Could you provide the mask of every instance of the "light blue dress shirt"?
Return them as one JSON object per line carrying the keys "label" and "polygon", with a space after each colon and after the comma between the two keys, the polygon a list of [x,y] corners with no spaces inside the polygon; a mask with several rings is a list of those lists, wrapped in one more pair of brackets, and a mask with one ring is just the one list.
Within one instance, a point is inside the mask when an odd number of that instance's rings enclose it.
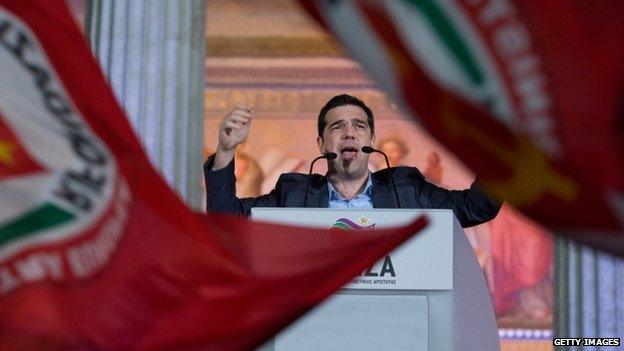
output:
{"label": "light blue dress shirt", "polygon": [[330,182],[328,182],[329,202],[329,208],[347,209],[351,208],[364,209],[373,209],[372,192],[372,178],[370,172],[364,189],[365,190],[360,193],[350,200],[348,200],[341,195],[334,187]]}

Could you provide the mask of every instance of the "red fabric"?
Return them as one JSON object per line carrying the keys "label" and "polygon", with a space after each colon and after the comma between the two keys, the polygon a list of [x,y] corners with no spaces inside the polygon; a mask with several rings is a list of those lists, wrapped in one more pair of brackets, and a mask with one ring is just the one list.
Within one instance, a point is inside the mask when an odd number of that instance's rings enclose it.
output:
{"label": "red fabric", "polygon": [[110,350],[243,350],[252,348],[268,338],[337,289],[401,241],[420,229],[426,223],[423,219],[400,230],[331,233],[327,230],[315,230],[255,223],[231,217],[198,215],[182,230],[179,222],[170,216],[157,216],[150,208],[150,204],[137,202],[133,206],[123,240],[111,263],[93,278],[60,284],[46,282],[25,287],[0,298],[0,350],[23,350],[20,345],[33,345],[32,350],[78,349]]}
{"label": "red fabric", "polygon": [[[572,200],[560,198],[546,189],[539,186],[535,189],[531,187],[539,183],[544,174],[537,173],[532,179],[528,178],[521,182],[513,182],[518,177],[522,177],[522,171],[536,172],[540,170],[530,168],[544,163],[556,175],[566,174],[565,166],[552,160],[529,144],[524,133],[510,131],[499,121],[489,116],[487,112],[439,88],[414,64],[409,65],[408,50],[401,41],[395,27],[386,25],[391,21],[377,6],[367,3],[360,6],[379,35],[390,45],[389,50],[394,55],[396,66],[399,70],[404,98],[410,106],[425,122],[434,135],[450,148],[457,151],[461,159],[474,167],[487,190],[502,198],[509,199],[511,192],[519,194],[535,191],[540,194],[530,202],[517,204],[527,212],[541,221],[561,228],[592,225],[601,228],[615,230],[620,224],[605,205],[598,189],[589,183],[577,188],[577,192]],[[501,150],[516,158],[527,157],[526,161],[536,162],[521,164],[522,168],[513,168],[515,164],[506,163],[508,154],[498,154]],[[518,189],[513,186],[526,186]],[[551,184],[539,184],[546,187]]]}
{"label": "red fabric", "polygon": [[[398,27],[385,3],[361,0],[352,2],[382,45],[396,77],[396,99],[404,103],[430,133],[452,151],[478,175],[480,182],[489,193],[508,202],[534,220],[560,233],[597,247],[624,255],[624,220],[611,197],[614,192],[624,195],[624,135],[622,125],[622,88],[624,84],[624,46],[622,42],[624,3],[616,1],[596,1],[564,2],[556,0],[537,0],[502,2],[459,1],[456,5],[467,14],[494,60],[495,70],[505,71],[494,49],[503,39],[493,34],[495,27],[505,22],[529,32],[529,47],[539,54],[537,64],[544,69],[543,79],[553,98],[547,102],[551,108],[547,112],[555,117],[545,122],[554,124],[552,133],[560,142],[560,155],[548,154],[534,144],[527,130],[532,127],[541,130],[551,126],[537,127],[522,119],[523,111],[517,96],[512,96],[513,112],[521,118],[509,127],[483,108],[444,89],[430,78],[402,39],[408,29]],[[338,17],[332,26],[350,26],[351,21]],[[314,1],[302,0],[308,9],[317,5]],[[312,14],[330,17],[317,9]],[[347,47],[355,44],[346,39],[344,43]],[[516,66],[517,74],[527,67]],[[502,73],[504,80],[509,78],[507,73]],[[483,20],[485,11],[489,19]]]}
{"label": "red fabric", "polygon": [[526,1],[516,0],[515,4],[520,10],[521,17],[529,24],[529,28],[544,59],[560,113],[558,115],[558,135],[563,139],[567,163],[586,178],[605,186],[620,190],[624,189],[624,135],[622,127],[624,76],[624,43],[621,39],[624,35],[624,1],[592,1],[588,0],[565,2],[555,0],[541,1],[536,0]]}
{"label": "red fabric", "polygon": [[[155,172],[141,148],[79,31],[62,0],[19,1],[0,0],[0,11],[4,14],[6,9],[21,19],[37,37],[73,104],[99,139],[108,146],[118,168],[112,178],[115,182],[112,200],[97,218],[72,235],[57,232],[58,238],[9,252],[0,245],[0,350],[243,350],[255,347],[336,290],[383,255],[426,225],[427,220],[422,218],[407,226],[394,230],[331,233],[328,229],[318,230],[254,223],[242,219],[216,215],[203,216],[191,212]],[[30,275],[30,280],[25,280],[23,259],[59,258],[60,265],[42,266],[41,275]],[[0,36],[15,38],[14,25]],[[116,223],[120,223],[119,235],[114,236]],[[34,44],[24,50],[35,50]]]}
{"label": "red fabric", "polygon": [[[624,30],[621,25],[624,15],[624,3],[616,1],[586,1],[564,2],[556,0],[511,1],[510,11],[500,10],[506,6],[498,7],[500,14],[499,23],[512,23],[528,30],[530,48],[538,54],[537,69],[543,70],[545,90],[553,95],[550,104],[553,116],[557,122],[554,128],[556,136],[563,142],[563,159],[568,166],[585,179],[620,189],[624,187],[622,146],[623,139],[619,119],[621,115],[624,72],[621,63],[624,58],[624,47],[621,40]],[[498,67],[505,66],[499,55],[495,53],[497,23],[487,26],[480,24],[480,16],[487,6],[496,7],[491,1],[476,5],[472,2],[463,0],[460,5],[468,14],[487,44],[486,48],[495,59]],[[512,96],[515,112],[522,116],[522,107],[517,96]],[[513,84],[508,74],[502,74],[508,85]],[[515,53],[519,56],[528,55],[528,51]]]}

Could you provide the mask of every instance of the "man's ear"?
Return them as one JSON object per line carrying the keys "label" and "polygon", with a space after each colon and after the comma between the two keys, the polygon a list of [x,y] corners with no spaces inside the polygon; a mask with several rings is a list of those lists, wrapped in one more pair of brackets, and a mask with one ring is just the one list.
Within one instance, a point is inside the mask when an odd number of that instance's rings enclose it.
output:
{"label": "man's ear", "polygon": [[320,153],[323,154],[324,154],[324,145],[323,140],[321,136],[318,136],[317,139],[317,143],[319,150]]}

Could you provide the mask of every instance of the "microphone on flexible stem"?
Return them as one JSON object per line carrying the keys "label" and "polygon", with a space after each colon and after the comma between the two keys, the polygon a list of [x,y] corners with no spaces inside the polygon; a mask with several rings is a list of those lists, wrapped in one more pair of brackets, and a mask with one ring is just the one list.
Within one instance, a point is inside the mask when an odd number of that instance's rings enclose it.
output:
{"label": "microphone on flexible stem", "polygon": [[[362,153],[363,152],[369,154],[374,152],[382,154],[384,156],[387,167],[389,170],[390,166],[389,161],[387,156],[383,151],[376,149],[373,148],[369,146],[365,146],[361,148]],[[391,183],[394,191],[397,208],[401,208],[398,194],[396,186],[393,177],[392,172],[389,172],[390,178]]]}
{"label": "microphone on flexible stem", "polygon": [[311,162],[309,171],[308,175],[307,186],[304,201],[304,206],[302,207],[307,207],[308,194],[309,194],[311,183],[311,175],[313,170],[313,166],[318,160],[323,159],[332,160],[336,158],[337,158],[337,154],[332,152],[328,152],[316,158]]}

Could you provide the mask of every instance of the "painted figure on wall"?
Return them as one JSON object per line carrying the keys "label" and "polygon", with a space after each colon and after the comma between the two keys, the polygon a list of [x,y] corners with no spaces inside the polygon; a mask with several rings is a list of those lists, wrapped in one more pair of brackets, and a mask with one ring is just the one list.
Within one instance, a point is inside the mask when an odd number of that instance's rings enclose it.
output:
{"label": "painted figure on wall", "polygon": [[442,178],[444,169],[441,163],[441,158],[437,151],[431,151],[427,157],[427,165],[423,173],[426,178],[432,182],[438,185],[442,185]]}
{"label": "painted figure on wall", "polygon": [[262,171],[257,161],[245,152],[238,149],[235,155],[235,166],[236,188],[236,195],[239,197],[253,197],[261,195],[261,188],[264,178]]}
{"label": "painted figure on wall", "polygon": [[[390,136],[383,139],[377,144],[377,148],[386,154],[391,167],[403,166],[406,165],[405,159],[410,150],[409,149],[405,141],[399,137],[395,136]],[[377,169],[381,169],[386,168],[385,160],[383,158],[379,158],[375,164]]]}

